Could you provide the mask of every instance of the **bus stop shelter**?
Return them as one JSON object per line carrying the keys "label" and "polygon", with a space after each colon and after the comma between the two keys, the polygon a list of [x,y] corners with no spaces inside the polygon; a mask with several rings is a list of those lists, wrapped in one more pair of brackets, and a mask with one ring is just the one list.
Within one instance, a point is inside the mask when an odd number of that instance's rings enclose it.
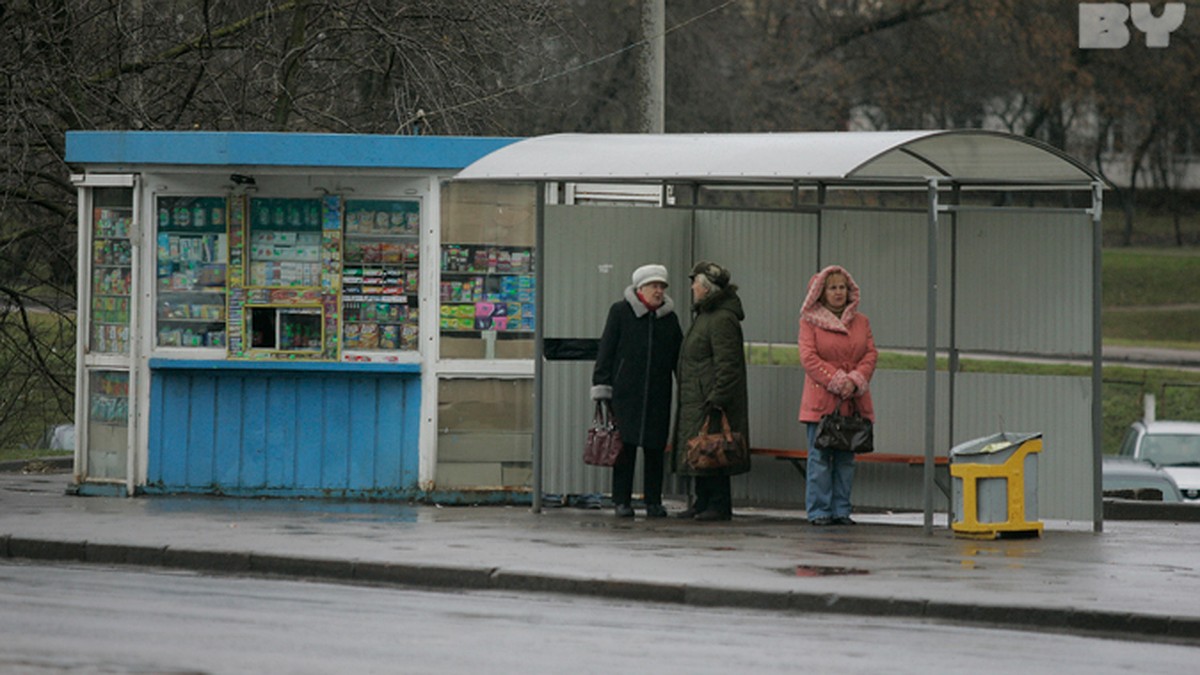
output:
{"label": "bus stop shelter", "polygon": [[[541,509],[543,495],[604,491],[608,473],[582,464],[580,447],[591,409],[587,395],[592,363],[567,346],[594,343],[602,331],[606,307],[619,297],[631,270],[650,261],[668,265],[678,308],[690,305],[685,274],[695,260],[714,259],[731,270],[747,310],[743,329],[750,356],[751,437],[754,447],[803,448],[803,429],[796,419],[804,371],[781,356],[796,350],[797,318],[808,278],[821,267],[837,262],[851,271],[864,292],[860,308],[870,318],[880,351],[924,355],[924,368],[880,368],[872,384],[877,409],[876,446],[881,452],[912,454],[923,469],[873,473],[874,467],[860,466],[855,485],[855,505],[923,509],[928,532],[941,495],[935,483],[935,459],[962,441],[1002,431],[1039,431],[1046,441],[1037,480],[1042,518],[1102,522],[1100,278],[1102,179],[1079,161],[1035,139],[981,130],[931,131],[628,135],[561,134],[527,139],[496,150],[461,171],[455,180],[531,183],[537,186],[537,321],[535,342],[534,509]],[[758,459],[752,472],[734,479],[734,501],[753,504],[802,504],[802,492],[785,463]],[[961,366],[971,358],[1066,361],[1083,365],[1065,374],[972,371]],[[578,186],[634,186],[646,200],[575,200]]]}

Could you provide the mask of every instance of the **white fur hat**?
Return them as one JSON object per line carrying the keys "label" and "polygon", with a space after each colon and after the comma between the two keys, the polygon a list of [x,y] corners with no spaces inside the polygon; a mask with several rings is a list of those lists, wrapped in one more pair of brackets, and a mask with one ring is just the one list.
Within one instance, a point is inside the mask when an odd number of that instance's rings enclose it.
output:
{"label": "white fur hat", "polygon": [[637,268],[632,274],[632,282],[635,289],[639,289],[645,284],[656,281],[668,286],[668,275],[665,266],[654,264],[649,264]]}

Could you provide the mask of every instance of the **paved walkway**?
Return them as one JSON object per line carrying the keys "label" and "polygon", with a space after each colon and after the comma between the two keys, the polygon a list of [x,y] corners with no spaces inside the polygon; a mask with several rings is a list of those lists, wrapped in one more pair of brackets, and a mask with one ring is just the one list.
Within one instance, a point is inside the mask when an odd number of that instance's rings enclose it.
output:
{"label": "paved walkway", "polygon": [[1113,346],[1105,346],[1102,350],[1102,357],[1106,363],[1125,363],[1135,366],[1151,366],[1177,368],[1188,370],[1200,369],[1200,350],[1157,348],[1130,346],[1125,347]]}
{"label": "paved walkway", "polygon": [[812,528],[794,512],[738,508],[733,522],[708,524],[673,519],[618,521],[607,511],[560,508],[535,514],[525,507],[448,507],[315,501],[192,497],[89,498],[66,495],[69,474],[0,474],[0,558],[162,566],[208,572],[259,574],[430,587],[555,592],[702,605],[927,618],[1021,628],[1043,628],[1200,643],[1200,522],[1109,521],[1102,535],[1091,532],[1091,523],[1048,522],[1042,538],[978,541],[953,536],[941,515],[934,535],[923,534],[921,515],[862,515],[858,526]]}

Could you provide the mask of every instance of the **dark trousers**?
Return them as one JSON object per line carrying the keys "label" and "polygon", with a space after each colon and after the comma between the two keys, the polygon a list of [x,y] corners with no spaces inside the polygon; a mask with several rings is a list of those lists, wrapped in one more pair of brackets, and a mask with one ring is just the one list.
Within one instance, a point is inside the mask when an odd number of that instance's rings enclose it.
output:
{"label": "dark trousers", "polygon": [[718,475],[716,476],[698,476],[694,478],[695,496],[693,507],[697,512],[709,510],[715,510],[727,515],[732,515],[731,484],[731,477],[727,475]]}
{"label": "dark trousers", "polygon": [[[631,504],[637,452],[638,448],[626,445],[613,468],[612,492],[614,504],[623,504],[627,505]],[[644,500],[647,505],[661,505],[664,468],[664,453],[662,449],[641,448],[643,456],[644,474]]]}

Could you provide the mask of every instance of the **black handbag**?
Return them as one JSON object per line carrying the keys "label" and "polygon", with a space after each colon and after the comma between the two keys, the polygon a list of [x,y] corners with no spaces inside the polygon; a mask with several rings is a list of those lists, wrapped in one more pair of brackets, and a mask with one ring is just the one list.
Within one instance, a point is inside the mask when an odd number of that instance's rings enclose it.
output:
{"label": "black handbag", "polygon": [[847,451],[859,454],[873,452],[873,423],[868,419],[860,415],[856,399],[852,399],[850,415],[844,415],[840,413],[842,402],[838,402],[832,412],[822,416],[819,422],[814,443],[815,447],[821,449]]}
{"label": "black handbag", "polygon": [[623,449],[623,444],[619,430],[616,426],[608,400],[596,400],[593,420],[587,434],[583,459],[586,464],[597,466],[610,467],[614,466]]}

